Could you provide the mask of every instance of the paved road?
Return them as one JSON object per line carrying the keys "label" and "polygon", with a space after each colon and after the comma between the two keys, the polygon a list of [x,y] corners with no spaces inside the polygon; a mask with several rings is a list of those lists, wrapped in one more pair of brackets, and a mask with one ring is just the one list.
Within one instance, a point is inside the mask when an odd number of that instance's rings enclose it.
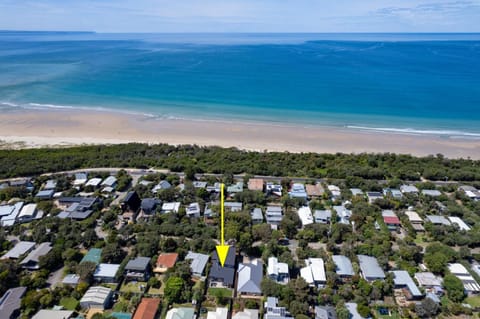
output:
{"label": "paved road", "polygon": [[[113,175],[119,172],[117,171],[123,170],[127,171],[137,183],[140,177],[146,175],[158,173],[169,174],[175,174],[181,177],[185,176],[183,172],[173,172],[168,169],[158,169],[152,168],[148,169],[126,168],[116,168],[100,167],[98,168],[89,168],[72,170],[46,173],[45,173],[40,176],[49,176],[57,174],[73,174],[83,172],[89,173],[90,172],[107,172]],[[298,177],[290,177],[288,176],[284,177],[274,176],[254,175],[253,178],[260,178],[266,181],[278,182],[284,179],[289,179],[293,182],[303,183],[314,178]],[[439,186],[451,184],[458,184],[458,181],[430,181]],[[224,174],[218,174],[205,173],[201,174],[195,174],[196,178],[198,179],[204,176],[222,177]],[[0,179],[0,182],[4,182],[22,179],[26,177],[16,177],[18,178]],[[243,179],[246,174],[238,174],[233,176],[236,179]],[[327,179],[315,179],[316,181],[325,183]],[[388,180],[377,180],[378,183],[385,184]],[[419,181],[406,181],[406,183],[415,183]],[[422,179],[423,182],[429,180]]]}

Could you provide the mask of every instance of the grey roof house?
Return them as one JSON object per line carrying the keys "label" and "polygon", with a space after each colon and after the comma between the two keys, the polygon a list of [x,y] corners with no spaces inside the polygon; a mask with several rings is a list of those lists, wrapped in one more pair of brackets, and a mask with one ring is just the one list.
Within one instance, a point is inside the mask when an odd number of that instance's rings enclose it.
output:
{"label": "grey roof house", "polygon": [[251,211],[251,216],[252,224],[258,224],[263,222],[263,216],[262,209],[260,208],[254,208],[252,212]]}
{"label": "grey roof house", "polygon": [[408,294],[406,294],[406,296],[408,300],[415,299],[420,299],[424,296],[423,295],[407,271],[401,270],[395,270],[397,271],[392,271],[390,272],[394,274],[394,279],[393,277],[395,288],[405,288],[408,290]]}
{"label": "grey roof house", "polygon": [[329,210],[315,210],[314,213],[314,217],[315,223],[319,223],[326,224],[330,223],[332,214],[333,213]]}
{"label": "grey roof house", "polygon": [[322,306],[316,306],[315,309],[315,319],[337,319],[336,312],[334,307]]}
{"label": "grey roof house", "polygon": [[51,243],[47,242],[45,242],[40,244],[37,248],[29,253],[26,258],[24,258],[20,264],[23,268],[31,270],[37,270],[40,268],[39,263],[40,257],[44,256],[49,253],[52,248]]}
{"label": "grey roof house", "polygon": [[363,255],[357,255],[360,265],[359,265],[361,270],[362,276],[364,279],[368,281],[383,280],[385,279],[385,274],[378,263],[377,259],[374,257]]}
{"label": "grey roof house", "polygon": [[190,267],[192,271],[192,275],[198,277],[202,277],[206,266],[210,257],[210,256],[203,254],[196,253],[189,251],[185,258],[185,260],[191,260]]}
{"label": "grey roof house", "polygon": [[109,288],[99,286],[95,286],[89,288],[80,301],[80,307],[87,309],[93,308],[98,309],[107,309],[110,304],[112,294],[112,290]]}
{"label": "grey roof house", "polygon": [[334,263],[336,267],[336,274],[342,278],[349,278],[353,276],[354,272],[352,264],[349,258],[345,256],[341,255],[333,255],[332,258]]}
{"label": "grey roof house", "polygon": [[11,249],[4,255],[3,255],[1,259],[17,259],[24,254],[25,254],[33,250],[35,246],[35,242],[25,241],[20,241]]}
{"label": "grey roof house", "polygon": [[131,280],[145,281],[149,279],[150,273],[150,258],[146,257],[137,257],[129,261],[125,267],[125,275],[126,279]]}
{"label": "grey roof house", "polygon": [[263,276],[263,264],[260,259],[256,259],[248,263],[240,263],[238,269],[238,274],[237,293],[240,295],[254,295],[258,296],[261,295],[261,283]]}
{"label": "grey roof house", "polygon": [[0,299],[0,318],[5,319],[13,319],[18,317],[20,313],[21,304],[21,300],[27,289],[26,287],[18,287],[16,288],[12,288],[6,291]]}

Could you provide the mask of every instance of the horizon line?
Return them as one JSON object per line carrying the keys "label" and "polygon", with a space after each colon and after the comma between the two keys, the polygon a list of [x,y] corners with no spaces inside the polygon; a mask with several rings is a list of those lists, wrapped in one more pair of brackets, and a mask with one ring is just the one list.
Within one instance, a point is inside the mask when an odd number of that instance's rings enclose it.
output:
{"label": "horizon line", "polygon": [[211,32],[213,31],[205,32],[192,31],[186,32],[170,32],[152,31],[120,32],[121,31],[116,32],[112,31],[113,32],[92,31],[86,30],[24,30],[4,29],[0,29],[0,32],[13,32],[36,33],[80,33],[103,34],[427,34],[480,34],[480,31],[450,32],[358,32],[354,31],[350,32],[323,32],[319,31],[305,32],[298,32],[292,31],[284,32],[280,31],[268,32],[244,32],[240,31],[218,32]]}

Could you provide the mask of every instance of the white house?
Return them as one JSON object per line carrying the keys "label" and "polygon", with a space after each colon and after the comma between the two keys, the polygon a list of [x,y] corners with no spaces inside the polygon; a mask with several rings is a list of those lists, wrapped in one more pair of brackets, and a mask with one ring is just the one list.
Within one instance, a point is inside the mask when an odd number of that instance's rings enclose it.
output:
{"label": "white house", "polygon": [[304,206],[300,208],[299,208],[297,213],[302,223],[303,227],[314,223],[313,218],[312,212],[309,206]]}
{"label": "white house", "polygon": [[320,287],[326,283],[326,276],[325,271],[324,262],[322,258],[310,258],[305,260],[306,267],[300,269],[300,273],[301,277],[311,286],[315,286]]}
{"label": "white house", "polygon": [[289,269],[287,264],[286,263],[278,262],[278,259],[275,257],[269,257],[268,261],[267,272],[269,278],[279,283],[283,283],[284,284],[288,283],[290,278],[289,275]]}

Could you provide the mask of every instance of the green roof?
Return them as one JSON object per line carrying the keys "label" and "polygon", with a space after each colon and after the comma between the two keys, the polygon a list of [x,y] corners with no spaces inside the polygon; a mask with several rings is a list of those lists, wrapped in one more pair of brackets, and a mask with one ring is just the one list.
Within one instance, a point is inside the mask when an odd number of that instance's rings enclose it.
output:
{"label": "green roof", "polygon": [[95,248],[91,248],[86,255],[82,258],[81,263],[84,262],[89,261],[94,263],[98,265],[100,263],[101,257],[102,249]]}

